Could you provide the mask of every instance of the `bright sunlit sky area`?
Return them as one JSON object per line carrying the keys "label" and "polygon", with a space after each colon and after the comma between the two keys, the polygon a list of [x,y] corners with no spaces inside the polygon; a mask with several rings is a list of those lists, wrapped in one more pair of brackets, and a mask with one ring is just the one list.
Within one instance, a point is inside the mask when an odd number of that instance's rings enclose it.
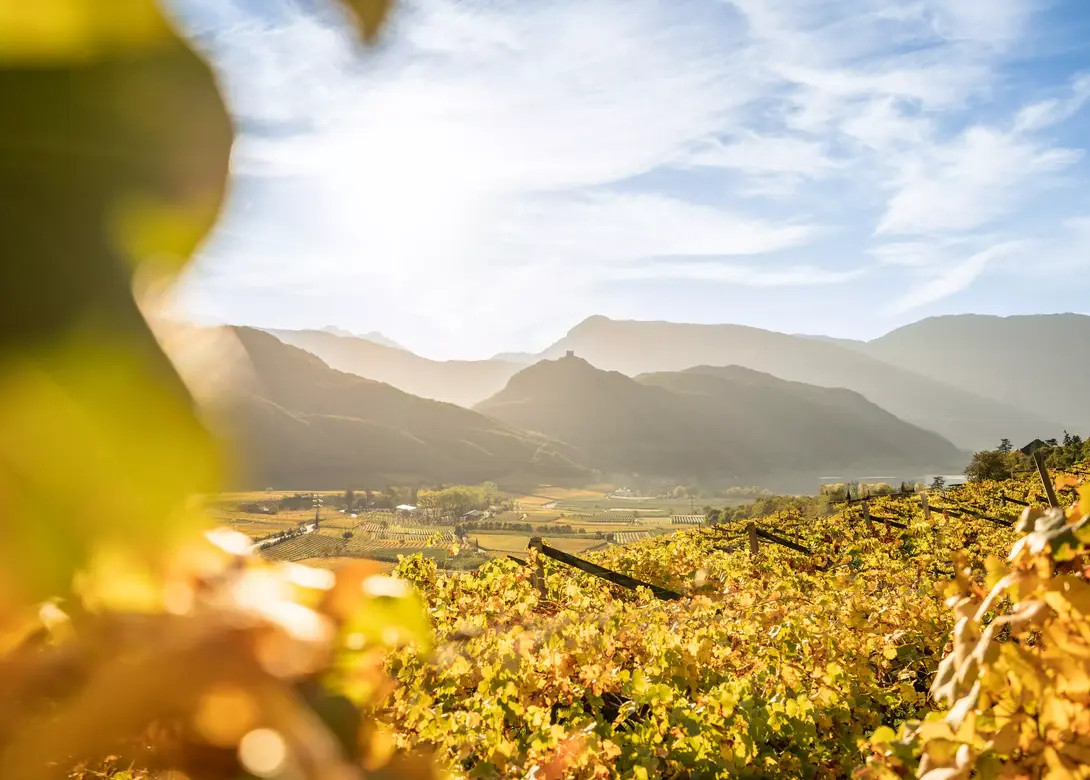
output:
{"label": "bright sunlit sky area", "polygon": [[588,315],[696,322],[733,322],[786,331],[868,339],[928,315],[967,312],[1003,314],[1090,310],[1090,0],[403,0],[376,49],[359,46],[332,4],[318,0],[171,0],[181,20],[220,73],[238,127],[230,202],[179,293],[183,312],[198,321],[292,328],[338,326],[358,333],[375,330],[428,357],[485,357],[503,350],[539,350]]}

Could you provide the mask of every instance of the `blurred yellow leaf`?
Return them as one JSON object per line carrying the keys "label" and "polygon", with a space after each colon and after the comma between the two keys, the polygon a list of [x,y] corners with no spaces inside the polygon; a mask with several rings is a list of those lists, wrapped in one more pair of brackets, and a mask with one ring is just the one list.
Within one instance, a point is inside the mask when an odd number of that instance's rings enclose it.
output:
{"label": "blurred yellow leaf", "polygon": [[90,59],[119,51],[153,46],[170,36],[169,26],[162,17],[154,0],[8,0],[0,5],[0,61],[29,61],[56,63]]}
{"label": "blurred yellow leaf", "polygon": [[18,601],[25,603],[68,591],[75,571],[89,562],[93,545],[116,546],[138,551],[142,561],[165,559],[176,543],[193,533],[204,521],[188,507],[191,494],[218,489],[219,462],[214,442],[197,420],[179,382],[164,368],[161,374],[149,369],[147,356],[134,346],[103,335],[97,339],[90,335],[70,340],[34,361],[9,361],[0,377],[0,501],[6,508],[0,520],[6,543],[0,547],[0,593],[20,591]]}
{"label": "blurred yellow leaf", "polygon": [[897,736],[896,732],[891,728],[887,726],[881,726],[871,736],[870,741],[874,744],[884,744],[893,741]]}

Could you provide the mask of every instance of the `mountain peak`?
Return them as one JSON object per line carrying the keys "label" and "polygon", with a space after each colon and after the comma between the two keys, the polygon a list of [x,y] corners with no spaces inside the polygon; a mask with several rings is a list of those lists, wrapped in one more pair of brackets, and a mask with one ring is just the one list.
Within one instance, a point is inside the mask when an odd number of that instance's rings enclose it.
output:
{"label": "mountain peak", "polygon": [[320,329],[321,332],[342,338],[352,338],[363,339],[384,346],[405,351],[407,351],[405,347],[389,338],[379,331],[373,331],[362,334],[352,332],[334,325],[328,325]]}
{"label": "mountain peak", "polygon": [[356,337],[356,334],[333,325],[329,325],[322,328],[320,331],[342,337]]}
{"label": "mountain peak", "polygon": [[579,332],[583,332],[588,330],[592,330],[605,324],[613,322],[610,318],[604,315],[596,314],[587,317],[569,330],[569,335]]}

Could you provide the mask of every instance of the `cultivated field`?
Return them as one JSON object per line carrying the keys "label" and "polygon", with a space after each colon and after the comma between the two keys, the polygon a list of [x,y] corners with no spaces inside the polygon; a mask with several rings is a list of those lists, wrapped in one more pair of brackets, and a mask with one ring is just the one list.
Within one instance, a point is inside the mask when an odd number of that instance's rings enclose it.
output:
{"label": "cultivated field", "polygon": [[[302,534],[315,520],[314,508],[286,509],[271,513],[279,500],[299,495],[292,491],[257,491],[226,493],[207,498],[209,511],[219,522],[249,536],[255,542],[291,532],[299,535],[263,546],[260,554],[274,560],[315,562],[365,558],[387,562],[395,561],[398,555],[424,554],[442,565],[459,566],[493,557],[524,553],[531,536],[542,536],[550,546],[576,555],[617,544],[627,544],[678,530],[670,516],[690,513],[692,503],[687,499],[654,498],[631,500],[611,497],[613,486],[602,485],[579,489],[540,486],[524,494],[507,497],[515,509],[490,516],[488,522],[529,524],[532,531],[469,527],[467,542],[455,548],[455,526],[421,524],[410,517],[386,511],[348,513],[323,505],[319,527]],[[736,505],[738,501],[700,500],[694,503],[713,506]],[[318,495],[337,498],[344,493],[329,490]],[[564,533],[558,527],[565,526],[578,533]]]}
{"label": "cultivated field", "polygon": [[[498,553],[505,555],[509,553],[519,555],[526,553],[529,536],[513,534],[495,534],[484,533],[470,535],[470,539],[475,540],[484,551]],[[560,535],[551,537],[543,534],[545,543],[557,549],[574,554],[578,554],[587,550],[607,546],[607,541],[591,538],[570,538]]]}

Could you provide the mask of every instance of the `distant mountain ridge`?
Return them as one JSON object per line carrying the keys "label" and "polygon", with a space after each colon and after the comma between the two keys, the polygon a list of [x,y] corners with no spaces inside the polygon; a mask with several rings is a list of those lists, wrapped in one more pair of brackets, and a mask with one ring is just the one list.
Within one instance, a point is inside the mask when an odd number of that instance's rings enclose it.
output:
{"label": "distant mountain ridge", "polygon": [[1019,315],[1005,317],[965,314],[929,318],[892,331],[859,347],[865,354],[997,401],[1057,418],[1057,425],[1049,434],[1055,437],[1064,428],[1081,433],[1090,433],[1090,405],[1085,401],[1090,383],[1090,317],[1079,314]]}
{"label": "distant mountain ridge", "polygon": [[653,371],[678,371],[698,365],[740,365],[787,380],[828,387],[843,387],[861,393],[867,399],[905,421],[940,434],[965,450],[994,446],[1000,438],[1032,440],[1040,430],[1057,430],[1058,423],[1049,417],[982,396],[873,357],[855,348],[817,338],[794,336],[741,325],[712,325],[641,321],[619,321],[597,316],[583,321],[541,355],[551,359],[572,351],[597,366],[634,376]]}
{"label": "distant mountain ridge", "polygon": [[[354,338],[360,338],[377,344],[407,351],[405,347],[398,343],[390,339],[380,332],[376,331],[372,331],[364,334],[357,334],[343,329],[336,326],[330,325],[321,329],[321,332],[328,333],[336,336]],[[270,329],[266,329],[266,331],[274,334],[281,333],[289,333],[292,331],[278,331]]]}
{"label": "distant mountain ridge", "polygon": [[[391,384],[412,394],[469,407],[498,393],[519,370],[539,360],[557,358],[572,350],[596,366],[634,376],[647,372],[678,371],[701,365],[741,365],[790,381],[853,390],[903,420],[942,435],[963,449],[991,447],[1003,437],[1018,441],[1059,435],[1065,429],[1090,435],[1090,407],[1080,401],[1080,392],[1090,370],[1090,318],[1085,315],[1040,315],[1007,318],[966,315],[925,319],[868,342],[815,335],[791,335],[745,326],[614,320],[598,315],[585,320],[540,354],[508,352],[486,361],[433,361],[361,338],[320,331],[270,331],[283,340],[314,353],[335,368]],[[1067,378],[1041,382],[1046,373]]]}
{"label": "distant mountain ridge", "polygon": [[967,455],[939,436],[903,422],[852,391],[789,382],[741,367],[695,367],[679,372],[657,372],[633,378],[621,373],[601,370],[578,356],[540,361],[515,375],[503,391],[476,406],[479,411],[523,429],[534,431],[574,446],[580,460],[604,470],[676,478],[707,479],[721,481],[769,480],[777,475],[815,474],[820,471],[883,468],[909,473],[962,467]]}
{"label": "distant mountain ridge", "polygon": [[286,344],[264,331],[241,327],[233,329],[252,366],[252,376],[212,413],[230,429],[246,464],[246,472],[238,478],[247,485],[302,489],[324,489],[392,484],[435,484],[495,480],[525,484],[586,482],[591,472],[568,459],[563,445],[527,433],[473,411],[457,406],[416,397],[388,385],[335,370],[308,352]]}
{"label": "distant mountain ridge", "polygon": [[408,393],[424,398],[457,404],[467,408],[501,389],[522,364],[491,360],[471,361],[436,361],[421,357],[400,347],[394,347],[357,336],[347,336],[327,331],[307,330],[271,330],[266,331],[287,344],[298,347],[320,358],[332,368],[390,384]]}

